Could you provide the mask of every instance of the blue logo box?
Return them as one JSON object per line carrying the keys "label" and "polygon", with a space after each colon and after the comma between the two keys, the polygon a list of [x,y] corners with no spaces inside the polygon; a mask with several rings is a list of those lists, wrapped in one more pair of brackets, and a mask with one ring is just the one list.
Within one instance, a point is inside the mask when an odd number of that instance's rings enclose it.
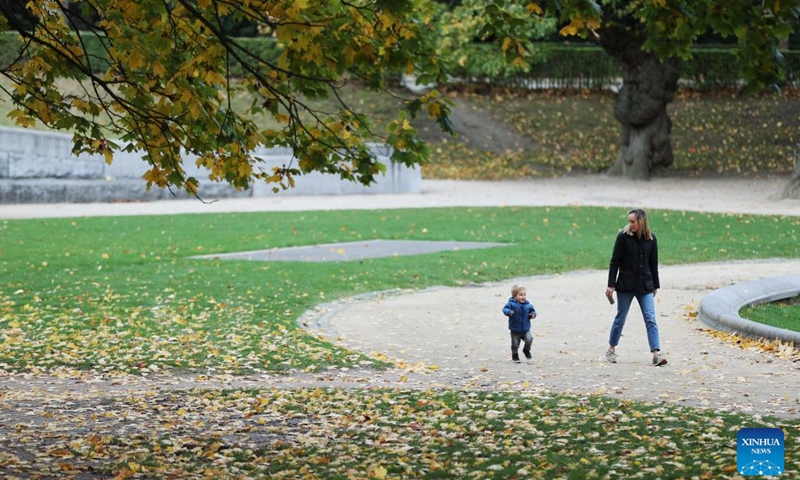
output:
{"label": "blue logo box", "polygon": [[737,435],[737,472],[743,476],[776,476],[784,473],[784,432],[778,428],[742,428]]}

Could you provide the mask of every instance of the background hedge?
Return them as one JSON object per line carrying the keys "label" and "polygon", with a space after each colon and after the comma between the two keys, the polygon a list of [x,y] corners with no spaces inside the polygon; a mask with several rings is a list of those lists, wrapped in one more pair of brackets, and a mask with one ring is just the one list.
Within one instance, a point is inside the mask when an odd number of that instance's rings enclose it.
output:
{"label": "background hedge", "polygon": [[[454,76],[468,83],[478,82],[499,86],[553,88],[597,89],[621,83],[619,71],[611,58],[598,47],[592,45],[553,43],[537,43],[541,50],[534,53],[535,63],[528,73],[514,73],[504,69],[494,69],[497,73],[493,78],[487,75],[485,65],[479,70],[481,61],[468,62],[459,70],[452,72]],[[692,51],[692,58],[682,63],[681,81],[684,86],[700,90],[741,87],[738,77],[738,64],[733,48],[726,46],[697,46]],[[275,39],[263,37],[237,38],[242,47],[269,62],[275,62],[280,54],[280,48]],[[23,50],[22,40],[14,33],[0,34],[0,68],[4,68],[14,62]],[[84,35],[83,40],[94,71],[101,74],[108,65],[101,38],[93,35]],[[787,50],[782,52],[785,58],[787,75],[783,86],[800,87],[800,50]],[[497,58],[489,52],[490,46],[476,45],[474,51],[477,56],[485,58]],[[242,66],[234,61],[231,66],[231,75],[236,78],[243,75]]]}

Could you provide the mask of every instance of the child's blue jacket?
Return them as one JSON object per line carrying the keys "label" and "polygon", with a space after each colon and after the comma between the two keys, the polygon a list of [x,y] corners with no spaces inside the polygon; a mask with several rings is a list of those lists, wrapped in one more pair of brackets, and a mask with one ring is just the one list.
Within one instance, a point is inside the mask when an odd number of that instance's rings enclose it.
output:
{"label": "child's blue jacket", "polygon": [[[527,300],[523,303],[520,303],[511,296],[503,308],[503,314],[508,317],[508,327],[511,332],[527,332],[531,327],[530,316],[536,316],[536,311],[533,305]],[[513,312],[513,316],[509,315]]]}

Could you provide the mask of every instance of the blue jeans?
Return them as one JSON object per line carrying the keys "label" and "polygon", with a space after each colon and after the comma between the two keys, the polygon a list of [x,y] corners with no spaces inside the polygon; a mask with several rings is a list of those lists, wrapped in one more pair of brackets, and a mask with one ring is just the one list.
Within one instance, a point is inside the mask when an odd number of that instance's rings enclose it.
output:
{"label": "blue jeans", "polygon": [[649,346],[651,352],[654,350],[660,350],[660,344],[658,328],[655,317],[654,296],[652,292],[649,293],[637,294],[630,292],[621,292],[617,291],[617,313],[613,322],[610,334],[609,345],[615,347],[618,345],[630,306],[635,296],[637,300],[643,315],[646,327]]}

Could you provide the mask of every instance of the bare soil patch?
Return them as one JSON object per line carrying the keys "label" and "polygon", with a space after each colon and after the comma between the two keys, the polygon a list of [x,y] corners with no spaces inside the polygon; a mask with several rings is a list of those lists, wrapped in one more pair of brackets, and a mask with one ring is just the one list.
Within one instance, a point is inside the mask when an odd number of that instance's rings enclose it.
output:
{"label": "bare soil patch", "polygon": [[419,131],[421,139],[433,144],[445,141],[450,142],[462,142],[476,149],[497,154],[502,154],[515,151],[535,149],[541,148],[538,144],[530,139],[517,133],[514,126],[505,122],[502,118],[471,102],[465,97],[459,96],[453,98],[454,104],[451,111],[451,118],[456,137],[452,137],[443,132],[435,122],[426,117],[422,116],[415,121],[414,125]]}

